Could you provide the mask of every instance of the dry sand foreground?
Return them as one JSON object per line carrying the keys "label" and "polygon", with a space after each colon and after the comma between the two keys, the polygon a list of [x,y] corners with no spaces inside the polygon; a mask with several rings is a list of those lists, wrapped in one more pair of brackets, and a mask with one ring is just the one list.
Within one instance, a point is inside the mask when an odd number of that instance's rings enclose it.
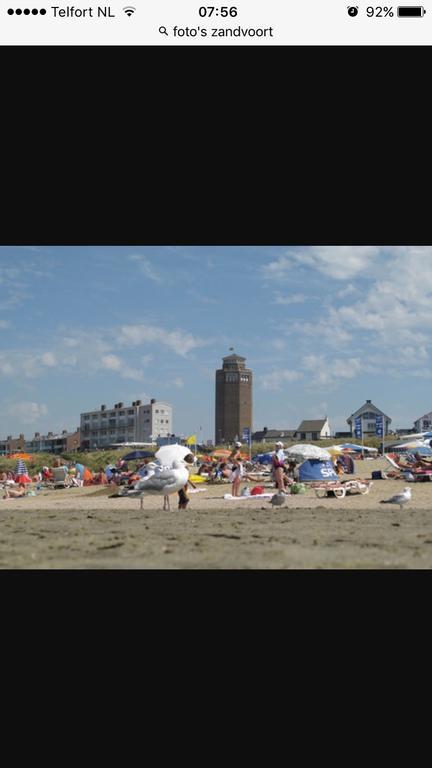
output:
{"label": "dry sand foreground", "polygon": [[[403,509],[378,503],[404,488],[405,481],[375,481],[368,496],[353,495],[341,500],[334,498],[318,499],[310,489],[305,495],[288,496],[285,507],[273,510],[267,501],[260,500],[233,502],[223,501],[223,494],[230,491],[230,486],[205,486],[205,491],[192,495],[188,511],[176,510],[176,497],[172,498],[173,512],[162,512],[162,498],[149,497],[141,513],[138,499],[107,499],[109,491],[90,488],[42,492],[36,497],[13,500],[0,500],[0,568],[266,568],[300,569],[329,568],[432,568],[432,483],[410,483],[414,499]],[[373,469],[390,467],[384,460],[356,462],[356,476],[369,478]]]}

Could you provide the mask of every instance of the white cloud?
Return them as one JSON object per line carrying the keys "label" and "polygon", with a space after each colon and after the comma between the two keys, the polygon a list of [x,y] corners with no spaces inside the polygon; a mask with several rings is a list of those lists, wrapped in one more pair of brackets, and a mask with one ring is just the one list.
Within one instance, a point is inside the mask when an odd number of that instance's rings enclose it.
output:
{"label": "white cloud", "polygon": [[157,283],[161,283],[162,279],[160,275],[154,270],[153,266],[148,258],[142,255],[133,254],[135,255],[128,256],[130,260],[135,262],[140,272],[148,279],[152,281]]}
{"label": "white cloud", "polygon": [[281,390],[285,384],[294,382],[302,378],[303,374],[300,372],[292,370],[282,370],[278,371],[275,371],[269,374],[260,375],[259,379],[261,386],[264,390]]}
{"label": "white cloud", "polygon": [[41,357],[41,360],[44,365],[48,367],[55,367],[57,364],[57,360],[54,354],[50,352],[46,352],[48,353],[44,353]]}
{"label": "white cloud", "polygon": [[275,340],[271,342],[271,346],[276,349],[279,350],[281,350],[285,348],[286,347],[286,343],[281,339],[275,339]]}
{"label": "white cloud", "polygon": [[9,407],[9,413],[14,416],[17,420],[23,424],[32,424],[38,421],[42,417],[48,415],[48,409],[46,405],[28,401],[22,401],[14,404]]}
{"label": "white cloud", "polygon": [[173,381],[174,386],[178,387],[176,388],[180,388],[184,387],[184,382],[182,378],[180,377],[176,377]]}
{"label": "white cloud", "polygon": [[275,304],[279,304],[284,305],[298,304],[306,302],[308,298],[305,294],[299,293],[297,294],[293,294],[290,296],[283,296],[280,294],[276,294]]}
{"label": "white cloud", "polygon": [[106,355],[102,357],[101,362],[103,367],[107,369],[116,371],[120,370],[122,366],[122,362],[119,357],[111,354],[110,355]]}
{"label": "white cloud", "polygon": [[200,346],[204,346],[207,342],[181,330],[168,331],[154,326],[146,325],[126,325],[121,327],[119,337],[119,342],[128,345],[136,346],[147,343],[161,344],[168,347],[178,355],[185,356],[192,350]]}
{"label": "white cloud", "polygon": [[15,371],[15,370],[11,363],[3,360],[0,360],[0,373],[6,376],[14,375]]}
{"label": "white cloud", "polygon": [[5,329],[10,327],[10,321],[0,320],[0,328],[1,328]]}
{"label": "white cloud", "polygon": [[370,371],[370,367],[363,359],[356,357],[336,358],[332,357],[331,359],[322,354],[318,355],[311,354],[304,357],[301,363],[310,374],[311,378],[311,383],[326,386],[335,385],[339,380],[352,379],[366,371]]}
{"label": "white cloud", "polygon": [[347,280],[369,271],[381,253],[379,247],[339,246],[316,246],[306,248],[300,251],[292,251],[265,266],[264,271],[267,277],[278,279],[290,278],[299,266],[304,266],[322,273],[331,278],[338,280]]}
{"label": "white cloud", "polygon": [[102,356],[101,360],[101,364],[103,368],[111,371],[118,372],[122,378],[140,380],[144,377],[141,371],[128,365],[119,357],[113,354],[112,354]]}

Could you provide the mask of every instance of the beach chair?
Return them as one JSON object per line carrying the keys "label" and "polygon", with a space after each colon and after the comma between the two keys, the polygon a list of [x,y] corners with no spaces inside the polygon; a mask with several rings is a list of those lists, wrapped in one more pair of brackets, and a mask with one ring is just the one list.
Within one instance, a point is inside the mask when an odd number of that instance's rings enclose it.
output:
{"label": "beach chair", "polygon": [[56,467],[52,469],[53,479],[53,483],[52,487],[55,489],[69,487],[70,483],[69,483],[67,471],[65,467]]}
{"label": "beach chair", "polygon": [[310,487],[314,489],[317,497],[320,498],[324,498],[328,496],[330,491],[336,498],[345,498],[346,494],[358,493],[362,495],[368,494],[371,486],[373,484],[371,480],[367,480],[359,478],[345,481],[330,481],[314,482],[310,484]]}

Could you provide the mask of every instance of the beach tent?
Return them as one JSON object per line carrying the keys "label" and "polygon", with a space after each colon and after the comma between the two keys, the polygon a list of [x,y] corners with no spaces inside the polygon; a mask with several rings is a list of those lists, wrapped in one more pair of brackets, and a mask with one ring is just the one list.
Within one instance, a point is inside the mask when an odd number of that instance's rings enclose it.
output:
{"label": "beach tent", "polygon": [[338,476],[335,471],[331,461],[324,461],[313,459],[309,459],[301,464],[299,468],[299,482],[335,481],[338,481]]}
{"label": "beach tent", "polygon": [[254,461],[258,462],[262,464],[268,464],[272,463],[272,453],[265,453],[261,454],[258,454],[252,457],[252,461]]}

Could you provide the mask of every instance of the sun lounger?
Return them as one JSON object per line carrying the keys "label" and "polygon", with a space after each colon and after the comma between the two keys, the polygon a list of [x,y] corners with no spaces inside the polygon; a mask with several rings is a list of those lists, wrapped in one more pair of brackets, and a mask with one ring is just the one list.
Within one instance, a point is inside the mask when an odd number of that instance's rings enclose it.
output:
{"label": "sun lounger", "polygon": [[344,498],[346,494],[357,493],[364,495],[368,494],[373,483],[369,480],[359,479],[353,479],[345,481],[328,481],[314,482],[310,484],[310,487],[314,489],[317,497],[320,498],[325,498],[331,491],[336,498]]}
{"label": "sun lounger", "polygon": [[425,481],[429,480],[432,481],[432,469],[421,468],[421,467],[416,468],[409,463],[401,462],[399,454],[392,453],[390,454],[384,454],[387,460],[395,469],[399,470],[401,479],[406,479],[403,473],[411,473],[414,477],[414,481]]}

